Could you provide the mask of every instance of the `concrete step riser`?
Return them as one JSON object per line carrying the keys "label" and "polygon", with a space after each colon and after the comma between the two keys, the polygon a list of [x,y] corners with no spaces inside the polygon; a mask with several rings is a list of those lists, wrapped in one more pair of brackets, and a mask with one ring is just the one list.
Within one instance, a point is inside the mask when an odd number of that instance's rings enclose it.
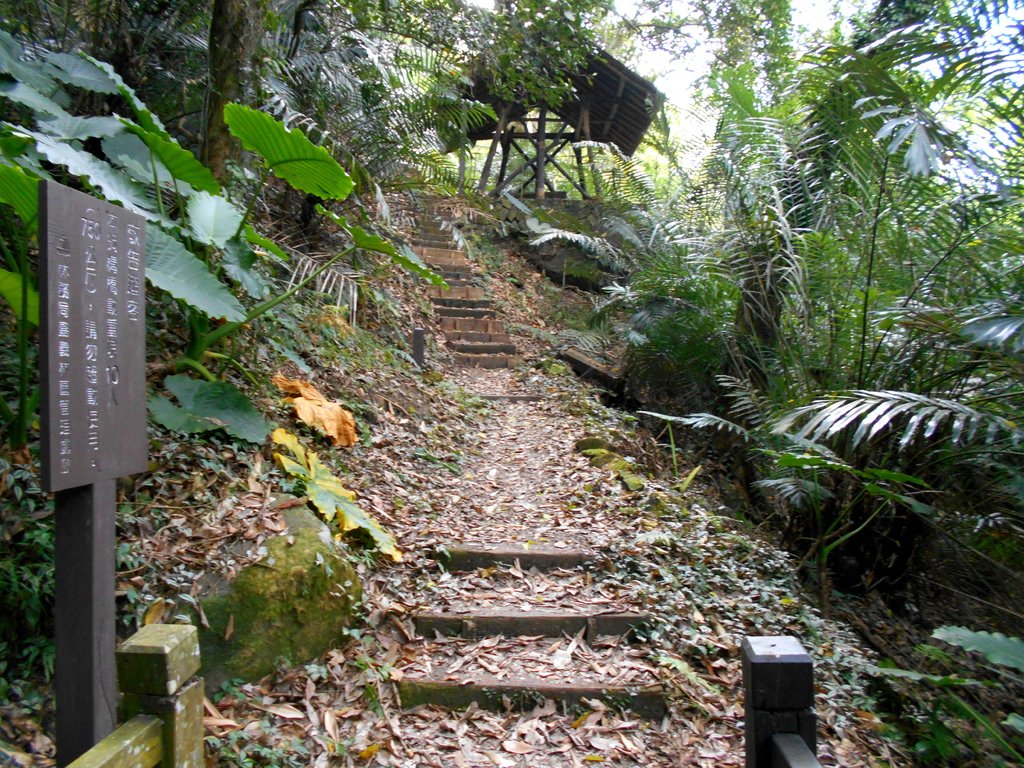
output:
{"label": "concrete step riser", "polygon": [[649,620],[649,615],[631,612],[610,614],[554,613],[494,612],[495,613],[460,614],[424,613],[415,618],[416,630],[424,637],[433,637],[435,632],[444,635],[460,635],[467,638],[477,638],[492,635],[518,636],[523,635],[557,637],[564,635],[572,636],[583,631],[589,643],[599,635],[626,635]]}
{"label": "concrete step riser", "polygon": [[438,316],[443,317],[471,319],[492,319],[496,317],[494,309],[477,309],[467,308],[465,309],[441,306],[434,309]]}
{"label": "concrete step riser", "polygon": [[510,343],[501,344],[497,343],[461,342],[449,342],[449,349],[454,352],[472,355],[515,355],[518,351],[515,345]]}
{"label": "concrete step riser", "polygon": [[449,343],[458,343],[462,342],[479,343],[507,344],[511,344],[511,338],[508,334],[498,333],[490,333],[447,331],[444,335]]}
{"label": "concrete step riser", "polygon": [[397,684],[404,708],[409,708],[424,704],[432,704],[455,709],[465,708],[475,703],[483,709],[504,709],[503,699],[508,698],[514,706],[528,710],[536,706],[538,698],[550,699],[576,706],[585,698],[603,700],[610,708],[618,710],[628,709],[641,716],[653,720],[660,720],[666,712],[664,692],[659,686],[638,690],[631,687],[615,686],[557,684],[536,680],[486,680],[479,683],[461,683],[457,681],[405,678]]}
{"label": "concrete step riser", "polygon": [[482,320],[470,318],[441,317],[441,328],[445,331],[486,333],[504,333],[505,330],[503,321],[497,320]]}
{"label": "concrete step riser", "polygon": [[491,299],[468,299],[441,297],[430,297],[431,302],[437,307],[459,308],[466,309],[490,309],[492,304]]}
{"label": "concrete step riser", "polygon": [[425,289],[426,295],[431,298],[461,299],[466,300],[487,300],[486,292],[482,288],[476,287],[450,287],[447,289],[441,286],[431,286]]}
{"label": "concrete step riser", "polygon": [[471,367],[487,369],[498,369],[513,368],[522,363],[522,358],[514,355],[466,354],[459,353],[454,356],[456,364],[466,367]]}
{"label": "concrete step riser", "polygon": [[593,552],[515,547],[498,548],[463,545],[451,545],[443,552],[438,552],[437,557],[445,564],[449,571],[464,571],[485,568],[495,565],[514,565],[518,562],[520,568],[527,569],[536,568],[541,571],[548,571],[558,569],[572,569],[586,565],[592,565],[598,557]]}

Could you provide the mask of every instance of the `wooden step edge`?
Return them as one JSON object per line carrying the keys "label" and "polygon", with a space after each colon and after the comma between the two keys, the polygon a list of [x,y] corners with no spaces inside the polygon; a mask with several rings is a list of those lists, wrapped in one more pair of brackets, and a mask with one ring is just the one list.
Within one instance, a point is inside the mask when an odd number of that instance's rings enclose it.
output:
{"label": "wooden step edge", "polygon": [[465,308],[442,306],[435,306],[435,313],[440,317],[446,317],[468,319],[496,319],[496,313],[494,309],[480,308]]}
{"label": "wooden step edge", "polygon": [[454,357],[454,362],[463,367],[474,367],[488,369],[508,369],[515,368],[523,362],[523,358],[517,355],[501,354],[467,354],[463,352],[455,352]]}
{"label": "wooden step edge", "polygon": [[436,307],[440,307],[460,309],[493,309],[493,304],[491,300],[487,298],[473,299],[444,296],[428,296],[430,302]]}
{"label": "wooden step edge", "polygon": [[517,347],[510,342],[505,343],[491,342],[457,341],[448,340],[448,348],[453,352],[470,355],[510,355],[515,356],[518,351]]}
{"label": "wooden step edge", "polygon": [[461,571],[489,567],[496,564],[514,565],[517,561],[522,569],[536,568],[539,570],[572,569],[592,563],[599,558],[595,553],[588,551],[542,547],[493,547],[469,545],[453,545],[436,551],[435,556],[446,565],[449,571]]}
{"label": "wooden step edge", "polygon": [[403,708],[412,708],[420,705],[429,704],[455,709],[464,708],[475,702],[480,707],[493,710],[504,709],[504,699],[508,699],[514,708],[531,709],[546,699],[564,702],[574,706],[581,704],[583,699],[597,699],[616,710],[629,710],[642,717],[653,720],[661,719],[667,712],[664,688],[659,684],[640,686],[570,684],[553,683],[538,679],[525,678],[508,680],[484,677],[468,682],[408,677],[398,681],[397,686]]}
{"label": "wooden step edge", "polygon": [[415,626],[420,635],[430,638],[436,633],[474,638],[495,635],[517,636],[524,635],[539,635],[553,637],[576,634],[583,631],[588,642],[600,635],[628,635],[637,627],[650,621],[650,614],[633,612],[602,613],[574,611],[567,612],[513,611],[502,611],[496,610],[464,613],[422,612],[414,617]]}
{"label": "wooden step edge", "polygon": [[546,396],[540,395],[504,394],[479,394],[478,397],[484,400],[495,401],[522,402],[538,402],[550,399]]}

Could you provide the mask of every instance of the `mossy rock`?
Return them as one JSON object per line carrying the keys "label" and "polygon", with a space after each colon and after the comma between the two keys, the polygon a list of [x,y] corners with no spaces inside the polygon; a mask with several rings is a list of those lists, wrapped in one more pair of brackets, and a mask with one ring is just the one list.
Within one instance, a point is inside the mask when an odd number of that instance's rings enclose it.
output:
{"label": "mossy rock", "polygon": [[613,462],[623,460],[620,455],[612,451],[602,448],[585,449],[582,452],[584,456],[588,457],[591,465],[597,467],[604,467]]}
{"label": "mossy rock", "polygon": [[580,453],[584,453],[589,450],[600,449],[607,451],[615,451],[615,446],[608,441],[602,438],[593,436],[588,436],[577,441],[574,445],[574,450]]}
{"label": "mossy rock", "polygon": [[643,490],[646,486],[646,479],[637,473],[631,471],[620,469],[618,472],[620,480],[627,489],[632,492],[638,492]]}
{"label": "mossy rock", "polygon": [[549,358],[545,358],[538,361],[536,366],[549,375],[562,376],[569,375],[569,367],[558,361]]}
{"label": "mossy rock", "polygon": [[226,680],[234,678],[253,681],[272,672],[281,657],[296,664],[317,657],[340,642],[345,629],[352,624],[354,612],[362,597],[362,586],[354,569],[343,557],[328,528],[308,510],[297,508],[282,512],[288,527],[288,533],[265,540],[267,552],[263,559],[241,570],[231,582],[223,585],[200,601],[208,626],[199,626],[202,669],[209,689],[213,690]]}

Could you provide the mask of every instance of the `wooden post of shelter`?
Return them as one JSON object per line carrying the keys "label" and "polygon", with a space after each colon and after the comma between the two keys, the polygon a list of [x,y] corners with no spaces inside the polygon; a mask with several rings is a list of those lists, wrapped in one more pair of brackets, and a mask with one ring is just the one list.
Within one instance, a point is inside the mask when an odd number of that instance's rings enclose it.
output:
{"label": "wooden post of shelter", "polygon": [[114,666],[115,620],[115,522],[116,478],[145,470],[148,462],[146,425],[144,272],[145,220],[139,215],[52,181],[40,181],[40,283],[41,463],[43,488],[55,492],[56,562],[56,681],[58,766],[65,766],[113,730],[117,695]]}
{"label": "wooden post of shelter", "polygon": [[496,150],[505,132],[509,113],[512,106],[504,103],[499,107],[498,114],[498,120],[481,175],[478,184],[477,191],[483,193],[487,187]]}
{"label": "wooden post of shelter", "polygon": [[535,137],[535,157],[534,161],[535,175],[535,197],[539,200],[545,198],[546,171],[547,161],[547,106],[540,106],[537,129]]}

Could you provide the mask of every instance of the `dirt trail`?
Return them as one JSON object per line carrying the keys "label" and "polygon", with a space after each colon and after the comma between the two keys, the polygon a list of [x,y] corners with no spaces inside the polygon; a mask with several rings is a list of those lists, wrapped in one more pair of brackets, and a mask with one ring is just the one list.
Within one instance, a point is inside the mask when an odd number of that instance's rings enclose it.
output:
{"label": "dirt trail", "polygon": [[[541,572],[514,562],[460,573],[447,573],[427,557],[431,549],[460,543],[519,546],[524,553],[539,549],[600,552],[599,560],[610,560],[616,542],[631,538],[637,519],[623,510],[625,491],[613,473],[595,468],[572,447],[585,433],[580,418],[566,411],[566,403],[547,392],[544,375],[528,376],[521,382],[512,370],[454,370],[449,376],[477,395],[542,397],[536,401],[494,400],[479,433],[467,437],[461,476],[439,473],[429,498],[433,507],[443,511],[432,520],[402,531],[401,542],[411,554],[373,597],[392,615],[410,616],[419,612],[457,612],[606,613],[640,608],[614,584],[602,584],[604,562],[592,567]],[[383,765],[578,767],[604,763],[625,766],[700,765],[697,760],[684,757],[681,737],[687,724],[671,715],[654,719],[615,711],[594,696],[572,706],[538,698],[534,705],[496,704],[498,711],[486,711],[475,704],[462,711],[423,706],[394,713],[396,755]],[[483,680],[530,679],[556,685],[656,687],[660,674],[644,644],[612,636],[485,636],[481,638],[418,638],[411,618],[397,623],[390,650],[399,679],[426,674],[465,686]],[[714,765],[739,765],[741,756],[717,754]]]}

